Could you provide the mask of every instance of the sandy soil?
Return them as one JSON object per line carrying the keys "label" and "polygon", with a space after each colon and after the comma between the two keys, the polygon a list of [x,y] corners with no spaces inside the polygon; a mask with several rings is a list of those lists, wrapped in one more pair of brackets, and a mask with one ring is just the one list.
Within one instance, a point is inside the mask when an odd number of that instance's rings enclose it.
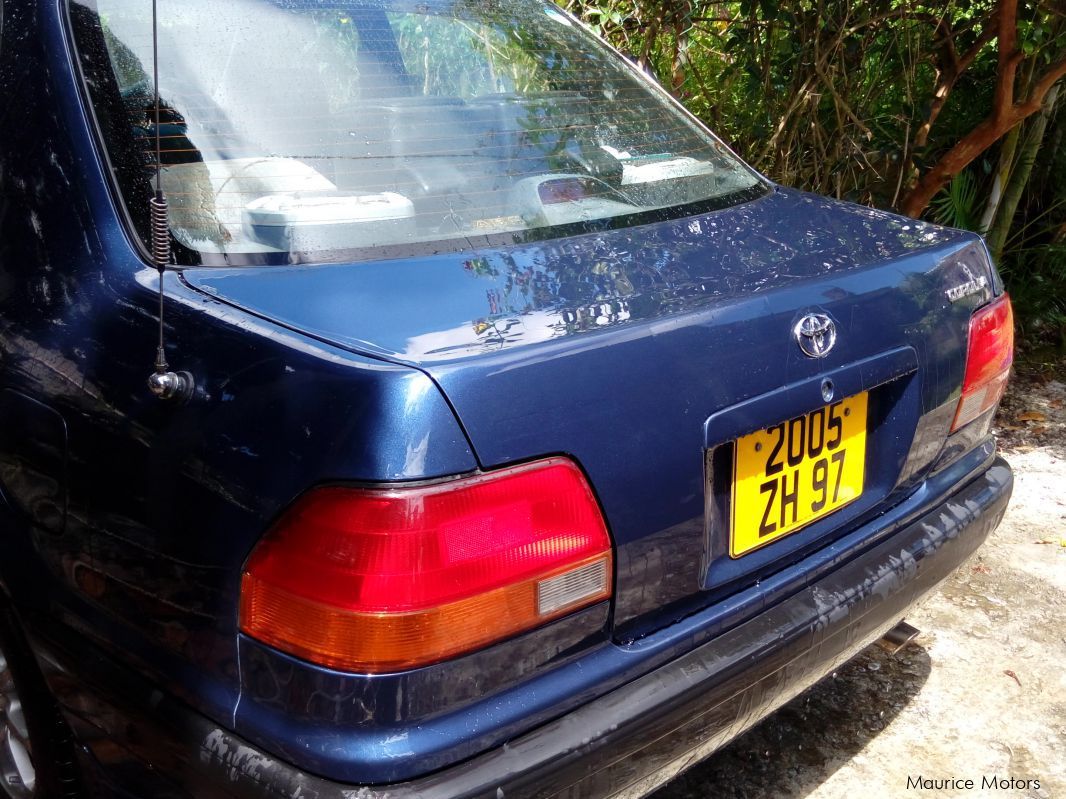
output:
{"label": "sandy soil", "polygon": [[[1032,369],[1017,377],[997,420],[1002,450],[1016,472],[1015,493],[1003,523],[977,555],[906,620],[923,631],[915,643],[894,657],[875,646],[708,760],[656,793],[653,799],[800,799],[873,799],[877,797],[1025,797],[1047,799],[1066,797],[1066,406],[1066,369]],[[912,779],[974,780],[973,787],[915,788]],[[1014,780],[1005,787],[981,787],[985,779]]]}

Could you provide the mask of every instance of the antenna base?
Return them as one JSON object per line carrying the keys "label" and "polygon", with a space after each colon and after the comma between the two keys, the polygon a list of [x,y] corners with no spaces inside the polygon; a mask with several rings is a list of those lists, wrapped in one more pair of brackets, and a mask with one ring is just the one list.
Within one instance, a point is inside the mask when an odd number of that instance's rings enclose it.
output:
{"label": "antenna base", "polygon": [[170,400],[187,401],[193,396],[195,389],[195,383],[191,373],[184,371],[177,372],[167,371],[156,371],[147,380],[149,389],[153,395],[162,400]]}

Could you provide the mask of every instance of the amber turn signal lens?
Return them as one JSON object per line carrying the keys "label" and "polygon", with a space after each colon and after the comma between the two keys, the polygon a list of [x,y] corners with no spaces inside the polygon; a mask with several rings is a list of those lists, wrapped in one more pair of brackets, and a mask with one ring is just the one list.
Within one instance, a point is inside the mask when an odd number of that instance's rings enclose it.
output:
{"label": "amber turn signal lens", "polygon": [[609,598],[612,590],[612,550],[602,515],[582,472],[566,458],[553,458],[517,467],[429,485],[378,489],[322,488],[308,493],[293,506],[254,550],[241,581],[240,627],[244,633],[280,650],[321,665],[347,671],[374,673],[414,668],[469,652]]}

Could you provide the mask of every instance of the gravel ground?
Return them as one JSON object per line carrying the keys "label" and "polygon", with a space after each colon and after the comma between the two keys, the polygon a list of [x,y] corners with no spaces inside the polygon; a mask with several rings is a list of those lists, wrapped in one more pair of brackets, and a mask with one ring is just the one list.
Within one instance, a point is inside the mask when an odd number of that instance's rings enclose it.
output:
{"label": "gravel ground", "polygon": [[[1001,449],[1015,470],[1015,491],[1005,519],[979,553],[906,620],[923,631],[914,643],[895,657],[874,646],[708,760],[654,794],[654,799],[799,799],[864,799],[878,797],[1025,797],[1047,799],[1066,797],[1066,407],[1066,368],[1026,368],[1015,380],[997,421]],[[973,780],[973,787],[917,788],[913,779]],[[1008,787],[988,787],[991,778]]]}

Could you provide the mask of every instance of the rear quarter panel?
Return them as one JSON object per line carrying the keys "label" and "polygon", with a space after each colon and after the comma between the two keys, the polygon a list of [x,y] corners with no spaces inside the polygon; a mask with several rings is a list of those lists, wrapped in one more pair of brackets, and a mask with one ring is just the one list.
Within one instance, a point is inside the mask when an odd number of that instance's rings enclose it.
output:
{"label": "rear quarter panel", "polygon": [[146,390],[158,334],[157,277],[130,242],[115,210],[67,55],[60,3],[6,4],[0,65],[0,409],[4,410],[0,478],[6,500],[0,508],[0,575],[18,605],[48,613],[83,632],[216,720],[231,723],[240,690],[236,621],[240,569],[248,553],[281,508],[317,481],[420,479],[472,471],[477,465],[451,410],[431,381],[417,370],[357,355],[257,320],[183,287],[176,275],[168,274],[167,358],[197,376],[198,396],[186,406],[159,402]]}

